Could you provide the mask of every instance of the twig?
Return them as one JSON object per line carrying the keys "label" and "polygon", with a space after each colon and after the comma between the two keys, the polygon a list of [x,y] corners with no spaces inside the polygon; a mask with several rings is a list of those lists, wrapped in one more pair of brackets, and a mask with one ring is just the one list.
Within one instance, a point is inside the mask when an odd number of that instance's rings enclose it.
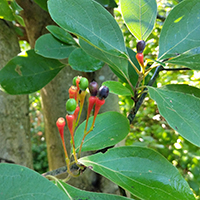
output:
{"label": "twig", "polygon": [[[135,116],[143,102],[143,101],[147,94],[147,92],[144,92],[148,89],[146,88],[144,88],[143,93],[140,97],[135,104],[135,105],[130,112],[128,116],[128,117],[130,124],[132,123],[134,118],[135,118]],[[156,68],[156,69],[148,84],[148,86],[152,86],[157,78],[159,74],[160,71],[163,70],[164,67],[160,65]]]}

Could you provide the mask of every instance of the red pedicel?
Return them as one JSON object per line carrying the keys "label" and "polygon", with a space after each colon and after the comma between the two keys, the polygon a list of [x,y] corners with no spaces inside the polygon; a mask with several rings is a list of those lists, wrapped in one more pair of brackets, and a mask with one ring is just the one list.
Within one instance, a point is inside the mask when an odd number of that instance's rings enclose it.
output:
{"label": "red pedicel", "polygon": [[74,120],[76,120],[79,112],[80,108],[78,105],[75,110],[73,116],[74,114]]}
{"label": "red pedicel", "polygon": [[98,98],[97,97],[96,101],[94,115],[94,117],[95,119],[101,107],[105,102],[105,99],[102,99],[102,100]]}
{"label": "red pedicel", "polygon": [[69,131],[70,131],[71,137],[73,137],[73,123],[75,118],[73,114],[71,115],[66,115],[66,118]]}

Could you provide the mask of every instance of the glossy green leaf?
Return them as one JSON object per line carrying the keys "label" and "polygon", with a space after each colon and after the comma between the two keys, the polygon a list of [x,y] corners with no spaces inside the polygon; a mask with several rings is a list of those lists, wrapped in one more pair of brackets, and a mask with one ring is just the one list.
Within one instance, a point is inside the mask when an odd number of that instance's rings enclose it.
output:
{"label": "glossy green leaf", "polygon": [[84,191],[71,186],[66,183],[62,181],[58,181],[57,180],[56,185],[66,193],[66,195],[68,195],[70,199],[77,200],[96,200],[94,199],[99,200],[129,200],[129,198],[127,198],[120,196],[108,194],[92,192]]}
{"label": "glossy green leaf", "polygon": [[76,46],[67,44],[62,42],[58,40],[49,33],[49,34],[42,35],[36,42],[35,47],[35,51],[36,53],[45,57],[50,58],[61,59],[68,58],[71,52],[76,49]]}
{"label": "glossy green leaf", "polygon": [[176,57],[174,57],[174,58],[167,61],[169,63],[176,64],[184,66],[186,66],[191,69],[196,70],[200,70],[200,47],[198,47],[193,49],[192,49],[185,52]]}
{"label": "glossy green leaf", "polygon": [[5,0],[1,0],[0,3],[0,19],[4,19],[9,21],[13,21],[14,19],[13,13],[9,6],[7,1]]}
{"label": "glossy green leaf", "polygon": [[[139,75],[138,77],[138,75],[134,68],[131,64],[132,63],[128,62],[128,71],[129,79],[132,85],[135,87],[137,83]],[[128,53],[131,60],[140,72],[140,69],[141,71],[140,66],[136,58],[136,51],[135,53],[132,49],[128,48],[127,49]]]}
{"label": "glossy green leaf", "polygon": [[76,45],[77,45],[76,41],[73,38],[68,32],[61,28],[57,26],[53,25],[49,25],[46,27],[49,32],[55,37],[59,40],[67,44]]}
{"label": "glossy green leaf", "polygon": [[99,153],[94,155],[81,158],[79,162],[96,172],[104,176],[141,199],[148,200],[159,200],[163,199],[168,200],[195,200],[194,196],[187,183],[184,179],[179,173],[177,169],[162,156],[155,151],[147,148],[134,146],[128,146],[124,147],[121,147],[109,149],[105,154]]}
{"label": "glossy green leaf", "polygon": [[121,83],[116,81],[106,81],[105,83],[104,81],[102,85],[104,85],[108,87],[109,88],[109,92],[112,93],[119,95],[126,96],[130,96],[132,95],[130,90]]}
{"label": "glossy green leaf", "polygon": [[71,67],[75,70],[83,72],[92,72],[98,70],[102,68],[104,64],[105,63],[101,61],[96,59],[95,58],[90,56],[81,49],[80,48],[75,50],[70,54],[68,61]]}
{"label": "glossy green leaf", "polygon": [[81,38],[96,48],[108,54],[113,55],[119,57],[127,57],[126,53],[127,54],[122,33],[117,23],[110,13],[105,9],[98,3],[92,0],[49,0],[48,5],[49,11],[52,18],[59,26]]}
{"label": "glossy green leaf", "polygon": [[186,139],[192,143],[200,147],[200,131],[199,133],[200,127],[200,89],[191,86],[183,85],[169,85],[164,87],[158,88],[148,87],[149,93],[150,93],[150,97],[156,101],[160,113],[166,120],[170,126]]}
{"label": "glossy green leaf", "polygon": [[131,33],[139,40],[146,40],[151,32],[152,32],[156,19],[157,13],[157,5],[156,0],[120,0],[121,8],[122,15],[127,26]]}
{"label": "glossy green leaf", "polygon": [[[105,148],[116,144],[125,138],[129,132],[129,123],[126,117],[121,114],[117,112],[107,112],[97,116],[94,129],[87,135],[85,139],[82,147],[82,151],[86,151],[97,150]],[[76,149],[79,149],[83,136],[85,127],[85,120],[78,128],[75,133],[74,141],[75,140]],[[92,124],[93,118],[93,117],[89,117],[88,127],[88,131]]]}
{"label": "glossy green leaf", "polygon": [[[189,52],[191,53],[192,49],[194,49],[200,47],[200,33],[199,35],[200,29],[200,11],[199,13],[200,7],[200,1],[198,0],[185,0],[180,3],[176,6],[174,8],[170,13],[165,21],[160,35],[159,48],[159,59],[165,59],[173,57],[175,57],[178,55]],[[190,61],[192,62],[192,58]]]}
{"label": "glossy green leaf", "polygon": [[9,164],[1,163],[0,166],[0,185],[1,185],[0,189],[1,199],[4,200],[14,199],[15,200],[37,200],[71,200],[64,192],[57,187],[51,182],[34,171],[30,169],[23,166],[13,164]]}
{"label": "glossy green leaf", "polygon": [[48,11],[47,4],[47,0],[34,0],[34,2],[38,4],[40,7],[46,11]]}
{"label": "glossy green leaf", "polygon": [[128,63],[127,59],[120,57],[115,56],[107,54],[107,53],[100,50],[92,46],[83,40],[80,39],[79,42],[81,47],[85,52],[91,56],[103,61],[109,65],[116,74],[117,75],[119,74],[121,76],[126,80],[129,79],[128,76]]}
{"label": "glossy green leaf", "polygon": [[10,60],[6,65],[0,72],[0,83],[3,89],[10,94],[28,94],[36,91],[40,89],[53,79],[64,66],[57,60],[52,59],[48,59],[36,54],[33,50],[26,51],[25,54],[17,56]]}
{"label": "glossy green leaf", "polygon": [[105,7],[108,7],[110,2],[110,0],[94,0],[99,3]]}

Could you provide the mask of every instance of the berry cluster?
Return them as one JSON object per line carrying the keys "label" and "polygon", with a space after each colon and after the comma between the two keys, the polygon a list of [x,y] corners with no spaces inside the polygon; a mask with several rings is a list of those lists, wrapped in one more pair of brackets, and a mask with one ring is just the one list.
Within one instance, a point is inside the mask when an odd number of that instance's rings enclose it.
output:
{"label": "berry cluster", "polygon": [[[82,112],[83,106],[87,92],[87,88],[89,87],[90,94],[88,107],[87,111],[86,126],[85,124],[84,134],[79,150],[79,158],[80,156],[81,150],[85,137],[93,130],[96,118],[102,105],[105,103],[105,98],[109,95],[109,91],[108,87],[104,86],[99,87],[98,89],[98,84],[94,81],[89,84],[87,78],[79,76],[73,78],[73,85],[69,88],[68,93],[69,91],[69,98],[66,103],[66,107],[67,113],[66,118],[68,129],[69,129],[72,141],[73,150],[73,154],[75,162],[77,163],[77,158],[75,149],[74,134],[75,128],[77,127]],[[65,145],[64,139],[64,135],[65,119],[61,117],[57,120],[56,124],[58,128],[61,138],[65,154],[67,166],[69,167],[70,160],[69,159]],[[94,116],[92,124],[89,130],[87,129],[88,127],[88,121],[93,108],[94,108]]]}

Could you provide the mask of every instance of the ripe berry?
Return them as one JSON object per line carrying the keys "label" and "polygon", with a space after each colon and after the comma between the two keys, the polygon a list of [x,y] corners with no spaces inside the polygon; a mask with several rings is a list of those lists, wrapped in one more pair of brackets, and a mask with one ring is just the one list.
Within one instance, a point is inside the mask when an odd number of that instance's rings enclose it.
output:
{"label": "ripe berry", "polygon": [[96,96],[98,92],[98,86],[97,82],[93,81],[89,84],[89,89],[91,96]]}
{"label": "ripe berry", "polygon": [[137,47],[136,45],[137,53],[142,53],[144,51],[145,45],[145,41],[143,40],[141,40],[137,42]]}
{"label": "ripe berry", "polygon": [[107,98],[107,97],[109,93],[109,88],[106,86],[101,86],[99,90],[98,96],[100,100]]}
{"label": "ripe berry", "polygon": [[67,102],[66,103],[66,109],[69,114],[73,114],[77,106],[76,100],[72,98],[70,100],[69,98]]}
{"label": "ripe berry", "polygon": [[84,77],[83,76],[80,80],[79,85],[80,89],[84,91],[86,90],[89,84],[88,81],[88,79]]}
{"label": "ripe berry", "polygon": [[143,53],[137,53],[136,56],[136,58],[142,67],[144,66],[144,62]]}

